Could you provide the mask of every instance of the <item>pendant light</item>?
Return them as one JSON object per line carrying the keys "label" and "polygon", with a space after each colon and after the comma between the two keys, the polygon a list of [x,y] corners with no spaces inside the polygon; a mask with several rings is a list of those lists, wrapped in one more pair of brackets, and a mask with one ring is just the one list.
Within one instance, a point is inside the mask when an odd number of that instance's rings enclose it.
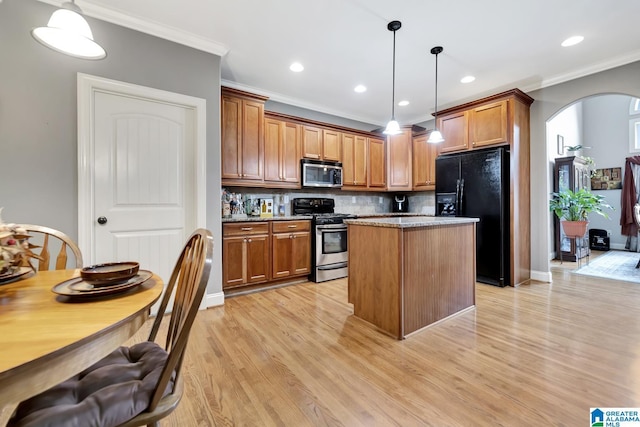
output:
{"label": "pendant light", "polygon": [[31,31],[32,36],[39,42],[48,47],[58,52],[82,59],[98,60],[106,57],[106,52],[100,45],[93,40],[93,36],[87,21],[83,18],[81,9],[76,5],[74,0],[70,2],[63,3],[60,8],[53,13],[46,27],[40,27],[36,28]]}
{"label": "pendant light", "polygon": [[401,133],[401,131],[398,123],[395,119],[395,49],[396,31],[401,28],[401,21],[392,21],[388,23],[387,28],[388,30],[393,32],[393,62],[392,85],[392,112],[391,119],[388,123],[383,133],[387,135],[396,135]]}
{"label": "pendant light", "polygon": [[438,109],[437,104],[438,74],[438,55],[443,51],[443,47],[437,46],[432,48],[430,52],[436,56],[435,81],[435,109],[434,116],[435,124],[434,129],[431,133],[427,141],[429,143],[440,143],[445,141],[441,133],[437,127],[437,113]]}

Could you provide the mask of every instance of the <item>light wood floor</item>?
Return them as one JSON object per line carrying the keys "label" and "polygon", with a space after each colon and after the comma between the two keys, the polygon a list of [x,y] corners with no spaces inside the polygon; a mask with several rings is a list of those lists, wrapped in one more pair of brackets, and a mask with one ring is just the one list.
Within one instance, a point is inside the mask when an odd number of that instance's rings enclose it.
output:
{"label": "light wood floor", "polygon": [[477,308],[426,329],[401,342],[382,334],[368,324],[352,316],[352,309],[347,303],[346,279],[319,284],[309,283],[226,299],[224,306],[199,312],[191,337],[185,363],[185,396],[177,409],[162,426],[460,426],[587,425],[590,407],[640,407],[640,284],[589,278],[553,267],[553,284],[536,282],[513,289],[477,284]]}

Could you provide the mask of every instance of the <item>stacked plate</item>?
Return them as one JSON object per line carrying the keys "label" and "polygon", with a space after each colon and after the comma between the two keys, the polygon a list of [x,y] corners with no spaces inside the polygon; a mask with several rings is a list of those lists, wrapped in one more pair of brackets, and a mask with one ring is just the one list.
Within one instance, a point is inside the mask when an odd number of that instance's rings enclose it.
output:
{"label": "stacked plate", "polygon": [[102,264],[86,267],[81,270],[80,277],[76,277],[65,281],[54,286],[52,291],[60,295],[75,297],[84,297],[101,296],[125,291],[141,284],[152,276],[152,272],[145,270],[139,270],[139,263],[135,262],[119,262]]}

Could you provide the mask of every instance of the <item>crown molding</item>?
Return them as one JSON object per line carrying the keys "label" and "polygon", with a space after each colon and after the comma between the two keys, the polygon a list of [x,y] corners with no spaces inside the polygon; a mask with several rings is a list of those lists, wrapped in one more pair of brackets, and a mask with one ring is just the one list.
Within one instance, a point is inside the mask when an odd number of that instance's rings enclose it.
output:
{"label": "crown molding", "polygon": [[[77,2],[77,5],[81,8],[84,15],[107,22],[167,40],[209,53],[222,57],[228,53],[229,49],[224,45],[216,41],[176,28],[172,27],[156,22],[128,15],[124,13],[114,10],[84,2]],[[64,3],[64,1],[54,0],[38,0],[40,2],[59,7]]]}

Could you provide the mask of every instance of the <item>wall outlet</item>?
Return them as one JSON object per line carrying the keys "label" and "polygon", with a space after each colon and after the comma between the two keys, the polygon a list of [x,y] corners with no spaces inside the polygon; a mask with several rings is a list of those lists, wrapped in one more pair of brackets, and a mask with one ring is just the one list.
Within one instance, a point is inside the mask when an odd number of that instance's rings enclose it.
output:
{"label": "wall outlet", "polygon": [[289,203],[290,199],[289,201],[289,197],[288,195],[284,195],[284,203]]}
{"label": "wall outlet", "polygon": [[383,197],[380,196],[379,199],[379,204],[382,204],[383,202]]}
{"label": "wall outlet", "polygon": [[356,202],[356,197],[354,196],[352,196],[352,199],[351,201],[354,205]]}

